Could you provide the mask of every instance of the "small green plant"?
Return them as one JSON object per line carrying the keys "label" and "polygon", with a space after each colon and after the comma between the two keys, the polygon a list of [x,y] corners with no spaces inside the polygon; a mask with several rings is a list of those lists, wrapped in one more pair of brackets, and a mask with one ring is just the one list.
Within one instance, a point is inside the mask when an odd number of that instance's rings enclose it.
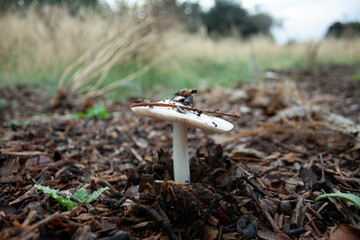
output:
{"label": "small green plant", "polygon": [[88,120],[91,119],[108,119],[110,116],[106,109],[102,103],[98,103],[96,104],[90,108],[86,109],[85,112],[79,112],[73,115],[75,116],[72,117],[77,118],[83,118]]}
{"label": "small green plant", "polygon": [[85,189],[80,189],[73,195],[64,195],[58,194],[59,190],[57,189],[51,189],[51,188],[47,186],[47,187],[36,184],[35,183],[34,187],[49,195],[60,203],[62,206],[67,207],[68,210],[71,210],[77,206],[77,202],[70,199],[72,197],[82,202],[86,202],[84,203],[88,204],[101,195],[104,191],[109,190],[109,188],[108,187],[102,188],[96,191],[89,195],[88,196]]}
{"label": "small green plant", "polygon": [[343,199],[345,201],[349,201],[353,203],[360,209],[360,197],[357,196],[353,194],[343,193],[330,193],[328,194],[324,194],[319,196],[314,200],[317,201],[323,199],[323,198],[336,197]]}
{"label": "small green plant", "polygon": [[21,127],[25,128],[26,127],[30,124],[30,120],[26,119],[25,119],[21,121],[15,120],[10,120],[4,123],[4,126],[11,127]]}
{"label": "small green plant", "polygon": [[353,79],[358,82],[360,82],[360,71],[358,71],[353,75]]}

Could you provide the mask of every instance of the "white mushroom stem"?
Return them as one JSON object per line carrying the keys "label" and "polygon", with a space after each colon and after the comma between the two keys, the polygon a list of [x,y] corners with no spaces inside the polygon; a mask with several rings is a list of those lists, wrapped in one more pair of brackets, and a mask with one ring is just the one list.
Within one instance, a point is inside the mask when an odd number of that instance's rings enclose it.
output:
{"label": "white mushroom stem", "polygon": [[185,183],[190,181],[190,177],[189,158],[188,152],[187,129],[187,125],[183,123],[175,122],[173,122],[173,157],[174,177],[174,181],[177,182],[181,183]]}

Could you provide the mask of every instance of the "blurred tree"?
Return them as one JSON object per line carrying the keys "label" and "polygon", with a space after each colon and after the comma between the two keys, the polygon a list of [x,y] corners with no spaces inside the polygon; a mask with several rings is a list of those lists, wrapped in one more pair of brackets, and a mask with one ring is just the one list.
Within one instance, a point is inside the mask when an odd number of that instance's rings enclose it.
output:
{"label": "blurred tree", "polygon": [[270,31],[271,27],[275,24],[277,24],[273,18],[273,17],[266,13],[258,13],[250,17],[250,21],[254,26],[256,30],[256,33],[259,33],[267,35],[271,35]]}
{"label": "blurred tree", "polygon": [[275,23],[272,17],[265,13],[257,13],[252,16],[238,3],[232,0],[215,0],[215,5],[209,11],[202,14],[202,20],[207,29],[207,30],[210,35],[228,36],[234,34],[234,31],[238,31],[242,37],[248,37],[254,34],[260,33],[265,34],[270,34],[270,29]]}
{"label": "blurred tree", "polygon": [[195,2],[185,1],[180,3],[176,0],[156,0],[156,11],[155,15],[180,23],[185,27],[187,31],[194,32],[198,30],[201,25],[201,16],[202,12],[201,8],[199,4]]}
{"label": "blurred tree", "polygon": [[360,22],[353,22],[347,23],[335,22],[329,27],[327,33],[326,32],[326,37],[332,37],[341,38],[345,37],[350,38],[360,36]]}
{"label": "blurred tree", "polygon": [[181,4],[181,8],[183,13],[180,19],[180,21],[184,23],[188,31],[193,32],[194,32],[198,31],[201,25],[202,24],[201,19],[202,10],[199,4],[200,3],[195,3],[186,1]]}
{"label": "blurred tree", "polygon": [[231,35],[231,29],[235,26],[240,32],[244,31],[248,31],[251,27],[245,24],[247,17],[247,12],[239,4],[229,0],[215,0],[215,5],[207,12],[202,15],[203,22],[207,28],[208,33],[214,35]]}

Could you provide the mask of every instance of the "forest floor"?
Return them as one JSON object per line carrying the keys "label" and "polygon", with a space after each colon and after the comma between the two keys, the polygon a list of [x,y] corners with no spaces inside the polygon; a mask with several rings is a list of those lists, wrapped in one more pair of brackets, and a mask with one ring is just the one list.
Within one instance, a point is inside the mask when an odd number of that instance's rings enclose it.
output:
{"label": "forest floor", "polygon": [[[360,67],[330,66],[318,72],[300,71],[269,74],[266,81],[230,88],[216,87],[205,92],[200,92],[194,96],[194,107],[218,109],[223,112],[242,115],[240,118],[223,117],[235,125],[234,130],[226,134],[215,134],[192,128],[188,132],[191,175],[191,182],[187,184],[173,183],[172,154],[172,129],[169,123],[137,116],[128,108],[132,101],[104,104],[111,117],[107,119],[81,119],[69,117],[69,108],[53,109],[49,107],[49,96],[40,89],[32,89],[25,86],[0,89],[0,239],[225,239],[359,239],[360,211],[354,204],[337,198],[325,199],[316,202],[315,198],[324,193],[348,193],[360,195],[360,82],[353,79]],[[48,195],[34,188],[35,183],[59,190],[62,196],[71,196],[81,187],[90,193],[104,187],[109,188],[88,205],[72,197],[79,204],[69,211]],[[87,106],[75,106],[70,112],[82,111]]]}

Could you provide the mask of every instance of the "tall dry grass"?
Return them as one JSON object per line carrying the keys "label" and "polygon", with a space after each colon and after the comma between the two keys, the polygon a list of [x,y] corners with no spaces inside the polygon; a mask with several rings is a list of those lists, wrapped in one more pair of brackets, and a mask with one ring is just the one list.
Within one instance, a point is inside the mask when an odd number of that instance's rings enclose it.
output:
{"label": "tall dry grass", "polygon": [[[225,61],[235,59],[246,61],[250,59],[254,58],[274,69],[282,69],[291,67],[286,61],[290,63],[295,60],[304,61],[308,61],[308,58],[314,57],[316,62],[322,64],[334,63],[345,64],[360,64],[360,38],[345,39],[327,38],[318,41],[298,43],[294,42],[284,45],[279,45],[272,38],[265,36],[255,36],[248,40],[240,40],[237,38],[226,38],[215,40],[210,38],[205,34],[189,34],[178,32],[173,32],[167,37],[177,39],[181,42],[177,47],[172,49],[175,55],[183,58],[216,59],[219,61]],[[314,54],[309,54],[310,51],[314,51]],[[267,63],[268,59],[272,63]]]}
{"label": "tall dry grass", "polygon": [[320,41],[320,46],[317,58],[318,58],[318,61],[325,64],[334,62],[337,63],[337,62],[345,64],[360,64],[360,37],[356,38],[348,39],[344,39],[328,38]]}
{"label": "tall dry grass", "polygon": [[[150,87],[135,87],[131,89],[143,89],[160,90],[165,87],[171,88],[208,86],[216,83],[232,85],[239,81],[261,77],[260,73],[268,69],[291,69],[331,63],[348,64],[360,64],[360,39],[324,39],[318,42],[293,43],[282,46],[275,43],[272,39],[262,36],[257,36],[245,41],[237,38],[211,39],[203,31],[195,34],[189,34],[176,28],[162,33],[164,40],[157,43],[157,52],[150,48],[137,54],[137,58],[145,55],[148,60],[157,55],[159,49],[171,57],[164,62],[155,66],[153,70],[140,81],[145,81]],[[123,20],[120,16],[102,16],[93,12],[84,12],[77,16],[70,16],[65,9],[54,8],[49,12],[31,10],[23,14],[7,14],[0,17],[0,80],[3,85],[14,81],[18,83],[27,83],[33,81],[38,84],[42,81],[49,82],[54,85],[66,68],[95,44],[104,36],[119,26]],[[110,71],[104,84],[109,84],[125,74],[119,68],[114,71]],[[136,68],[135,71],[142,67],[135,61],[133,65],[128,65],[126,70]]]}
{"label": "tall dry grass", "polygon": [[111,21],[93,13],[87,13],[82,16],[71,16],[65,9],[57,8],[52,8],[51,12],[30,10],[23,14],[7,14],[0,17],[0,69],[4,72],[15,72],[24,73],[40,71],[57,71],[72,62],[95,43],[103,35],[114,25]]}

